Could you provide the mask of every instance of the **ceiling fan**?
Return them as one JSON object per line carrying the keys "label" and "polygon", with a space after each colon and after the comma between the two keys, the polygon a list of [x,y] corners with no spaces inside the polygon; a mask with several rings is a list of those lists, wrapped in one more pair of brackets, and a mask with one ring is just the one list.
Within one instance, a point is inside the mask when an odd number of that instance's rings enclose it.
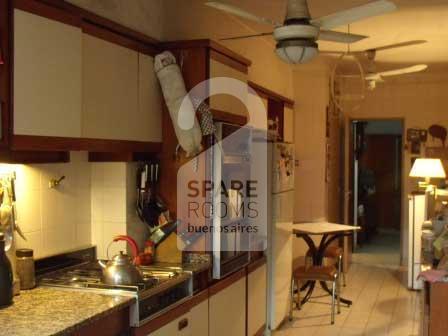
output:
{"label": "ceiling fan", "polygon": [[353,43],[368,37],[361,35],[344,33],[330,30],[336,27],[347,25],[368,18],[384,14],[398,9],[392,1],[386,0],[378,0],[356,7],[318,18],[311,18],[307,2],[307,0],[288,0],[287,6],[286,17],[283,25],[270,19],[260,17],[237,7],[220,1],[209,1],[204,4],[206,5],[239,17],[259,23],[269,25],[275,27],[273,32],[242,36],[226,39],[225,40],[246,38],[270,35],[272,34],[277,43],[276,48],[277,55],[285,62],[295,64],[308,62],[318,54],[318,49],[317,40],[329,41],[347,44]]}
{"label": "ceiling fan", "polygon": [[[364,56],[368,59],[366,75],[364,77],[367,82],[367,88],[371,90],[375,89],[378,82],[379,83],[384,82],[384,78],[394,76],[420,72],[426,70],[428,66],[425,64],[419,64],[407,67],[391,70],[379,72],[376,71],[375,60],[378,51],[390,50],[393,49],[418,45],[426,43],[428,42],[425,40],[411,40],[413,41],[408,41],[360,51],[339,52],[333,51],[322,51],[322,53],[329,54],[352,55],[359,58]],[[352,77],[349,75],[341,75],[338,77]]]}

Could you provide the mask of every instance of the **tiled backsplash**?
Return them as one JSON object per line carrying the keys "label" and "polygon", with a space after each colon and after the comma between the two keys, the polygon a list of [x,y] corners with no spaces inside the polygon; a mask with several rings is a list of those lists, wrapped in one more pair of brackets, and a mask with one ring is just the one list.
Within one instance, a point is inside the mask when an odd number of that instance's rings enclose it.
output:
{"label": "tiled backsplash", "polygon": [[[16,241],[17,247],[28,247],[34,249],[36,258],[47,256],[91,244],[91,195],[91,187],[90,164],[87,158],[87,153],[81,152],[72,152],[70,163],[56,164],[14,165],[17,177],[16,186],[18,222],[29,241],[25,241],[16,235]],[[57,179],[63,176],[67,176],[56,189],[49,189],[49,179]]]}
{"label": "tiled backsplash", "polygon": [[[147,226],[141,222],[135,212],[136,192],[135,188],[136,182],[136,165],[131,163],[95,163],[91,165],[92,179],[91,189],[92,191],[91,205],[92,213],[92,241],[97,247],[98,258],[107,258],[107,248],[113,237],[120,234],[132,236],[138,242],[141,248],[148,232]],[[127,251],[127,246],[125,242],[117,242],[110,245],[109,252],[109,257],[119,253],[120,250]]]}
{"label": "tiled backsplash", "polygon": [[[135,189],[136,173],[136,164],[130,163],[89,163],[87,153],[83,152],[71,152],[71,163],[57,164],[13,165],[17,175],[16,184],[18,221],[27,238],[26,242],[16,234],[16,247],[28,247],[34,249],[36,258],[40,258],[93,244],[97,246],[98,257],[106,259],[106,249],[113,237],[119,234],[128,234],[134,237],[141,247],[148,233],[148,227],[140,221],[135,212],[136,193]],[[127,246],[122,242],[112,244],[109,253],[111,257],[122,250],[126,251]],[[67,176],[57,188],[49,189],[49,179],[58,179],[62,176]]]}
{"label": "tiled backsplash", "polygon": [[[92,241],[97,247],[97,253],[99,258],[107,258],[106,250],[113,237],[118,234],[126,234],[126,163],[92,163],[91,168],[92,183],[91,186],[92,193],[91,199],[92,237]],[[110,258],[120,250],[126,250],[126,245],[123,241],[111,245],[109,252]]]}

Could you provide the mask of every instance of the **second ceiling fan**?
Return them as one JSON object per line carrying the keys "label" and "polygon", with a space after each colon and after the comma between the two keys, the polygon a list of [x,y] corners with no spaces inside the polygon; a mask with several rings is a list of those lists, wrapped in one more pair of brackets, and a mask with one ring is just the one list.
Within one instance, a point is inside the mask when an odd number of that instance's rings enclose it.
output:
{"label": "second ceiling fan", "polygon": [[276,53],[284,62],[295,64],[308,62],[318,55],[319,50],[316,41],[319,40],[350,44],[361,40],[367,38],[367,36],[333,31],[331,29],[350,24],[368,18],[388,13],[397,9],[396,5],[391,1],[387,0],[378,0],[356,7],[338,12],[318,18],[311,18],[308,6],[307,0],[288,0],[285,20],[283,24],[256,15],[232,5],[219,1],[209,1],[205,3],[206,5],[236,16],[259,23],[269,25],[274,27],[273,32],[238,37],[229,39],[239,39],[270,35],[272,34],[276,42]]}
{"label": "second ceiling fan", "polygon": [[[367,59],[365,79],[367,81],[368,87],[371,90],[375,89],[377,84],[383,82],[386,77],[396,76],[424,71],[429,67],[425,64],[420,64],[384,71],[377,71],[375,63],[375,59],[378,52],[406,47],[410,47],[427,43],[427,40],[411,40],[413,41],[408,41],[365,50],[359,51],[350,51],[346,52],[332,51],[320,51],[325,54],[335,54],[344,57],[344,55],[351,55],[359,59],[364,57]],[[338,77],[352,77],[349,75],[341,75]]]}

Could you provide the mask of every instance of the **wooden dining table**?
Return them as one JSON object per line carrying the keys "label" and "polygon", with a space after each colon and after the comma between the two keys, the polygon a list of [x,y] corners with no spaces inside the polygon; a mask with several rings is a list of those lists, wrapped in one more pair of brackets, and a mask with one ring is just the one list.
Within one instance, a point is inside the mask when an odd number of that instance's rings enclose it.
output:
{"label": "wooden dining table", "polygon": [[[361,227],[325,222],[307,222],[303,223],[294,223],[293,228],[293,234],[297,237],[303,239],[309,248],[313,261],[313,265],[320,266],[323,264],[324,254],[325,250],[329,247],[331,243],[344,237],[348,237],[353,235],[353,232],[361,229]],[[308,281],[298,290],[306,292],[301,302],[303,304],[309,300],[316,286],[316,281]],[[331,291],[323,280],[319,282],[324,291],[331,295]],[[312,237],[312,236],[322,236],[318,247],[316,245]],[[353,301],[340,297],[341,302],[350,306]]]}

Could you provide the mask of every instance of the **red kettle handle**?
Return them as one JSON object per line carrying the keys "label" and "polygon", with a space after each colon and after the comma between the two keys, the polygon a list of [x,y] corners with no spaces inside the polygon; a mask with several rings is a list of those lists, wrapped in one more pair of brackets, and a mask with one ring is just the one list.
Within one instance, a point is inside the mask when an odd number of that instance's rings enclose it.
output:
{"label": "red kettle handle", "polygon": [[119,236],[115,236],[113,239],[114,242],[121,241],[126,241],[131,247],[133,257],[134,261],[135,259],[138,255],[138,247],[136,242],[132,237],[125,235],[117,235]]}

